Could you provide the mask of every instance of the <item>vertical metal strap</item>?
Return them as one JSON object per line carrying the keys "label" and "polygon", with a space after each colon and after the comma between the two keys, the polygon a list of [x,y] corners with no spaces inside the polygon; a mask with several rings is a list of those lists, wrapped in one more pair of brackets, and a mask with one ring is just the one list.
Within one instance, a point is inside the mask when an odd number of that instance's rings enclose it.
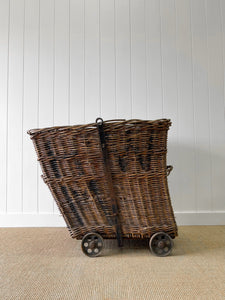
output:
{"label": "vertical metal strap", "polygon": [[111,193],[111,197],[112,209],[114,215],[113,222],[113,223],[115,227],[116,237],[118,242],[118,246],[121,247],[123,246],[122,233],[120,224],[119,219],[118,211],[118,207],[117,203],[113,186],[112,178],[110,169],[109,164],[108,154],[106,144],[104,129],[103,119],[101,118],[97,118],[96,121],[99,133],[99,134],[103,156],[106,172],[108,183],[109,188]]}

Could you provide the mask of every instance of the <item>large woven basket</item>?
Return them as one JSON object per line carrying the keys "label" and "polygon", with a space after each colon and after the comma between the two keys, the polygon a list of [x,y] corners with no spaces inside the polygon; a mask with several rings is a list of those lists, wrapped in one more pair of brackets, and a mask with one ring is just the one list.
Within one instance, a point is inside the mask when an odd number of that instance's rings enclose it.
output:
{"label": "large woven basket", "polygon": [[167,145],[167,134],[171,121],[166,119],[153,121],[133,120],[115,120],[90,124],[30,130],[27,132],[31,135],[43,173],[43,179],[48,186],[64,218],[72,237],[80,239],[89,232],[97,232],[104,238],[118,238],[118,232],[124,238],[150,238],[154,233],[162,231],[173,237],[177,236],[177,228],[170,199],[167,182],[168,168],[166,163]]}

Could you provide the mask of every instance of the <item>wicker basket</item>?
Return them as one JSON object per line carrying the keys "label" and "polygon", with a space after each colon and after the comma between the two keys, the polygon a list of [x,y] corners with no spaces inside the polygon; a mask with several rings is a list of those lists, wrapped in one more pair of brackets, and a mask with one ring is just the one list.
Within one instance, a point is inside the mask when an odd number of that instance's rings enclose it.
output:
{"label": "wicker basket", "polygon": [[123,238],[149,238],[157,232],[165,232],[173,238],[177,235],[177,228],[170,199],[167,182],[167,176],[171,168],[166,165],[167,141],[167,133],[171,124],[170,120],[164,119],[154,121],[132,120],[115,120],[102,122],[102,119],[97,119],[96,123],[85,125],[68,126],[29,130],[43,173],[43,179],[48,186],[63,216],[72,237],[81,240],[88,232],[96,232],[104,238],[117,238],[120,245]]}

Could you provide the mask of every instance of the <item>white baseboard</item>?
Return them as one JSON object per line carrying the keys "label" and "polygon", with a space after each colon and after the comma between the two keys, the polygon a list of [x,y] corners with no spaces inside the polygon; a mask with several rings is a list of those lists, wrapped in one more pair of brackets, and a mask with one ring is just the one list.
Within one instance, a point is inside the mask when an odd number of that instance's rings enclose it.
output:
{"label": "white baseboard", "polygon": [[225,211],[217,211],[211,212],[203,211],[201,212],[175,212],[175,216],[177,224],[180,225],[225,225]]}
{"label": "white baseboard", "polygon": [[[51,214],[43,213],[37,214],[27,213],[21,214],[23,213],[10,213],[6,214],[0,214],[0,227],[66,227],[64,220],[62,216],[58,214]],[[225,225],[225,211],[211,212],[175,212],[175,215],[178,226],[181,225]]]}
{"label": "white baseboard", "polygon": [[26,213],[22,214],[22,213],[10,213],[6,214],[0,214],[0,227],[66,227],[65,222],[62,216],[57,213],[58,214],[52,214],[42,213],[38,214]]}
{"label": "white baseboard", "polygon": [[[62,216],[58,214],[51,214],[43,213],[37,214],[27,213],[21,214],[23,213],[9,213],[7,214],[0,214],[0,227],[64,227],[66,226]],[[211,212],[175,212],[175,215],[178,226],[181,225],[225,225],[225,211]]]}

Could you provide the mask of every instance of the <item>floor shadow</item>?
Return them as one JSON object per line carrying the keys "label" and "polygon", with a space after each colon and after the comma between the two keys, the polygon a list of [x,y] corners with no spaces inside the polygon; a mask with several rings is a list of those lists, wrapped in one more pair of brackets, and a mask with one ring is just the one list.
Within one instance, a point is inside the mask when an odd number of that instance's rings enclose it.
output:
{"label": "floor shadow", "polygon": [[[171,256],[175,257],[180,256],[198,255],[215,254],[220,252],[223,253],[225,246],[225,226],[178,226],[178,236],[174,240],[173,238],[174,246]],[[119,248],[116,240],[105,240],[105,247],[102,256],[109,256],[129,254],[131,255],[145,253],[146,255],[149,251],[149,239],[125,239],[123,247]]]}

